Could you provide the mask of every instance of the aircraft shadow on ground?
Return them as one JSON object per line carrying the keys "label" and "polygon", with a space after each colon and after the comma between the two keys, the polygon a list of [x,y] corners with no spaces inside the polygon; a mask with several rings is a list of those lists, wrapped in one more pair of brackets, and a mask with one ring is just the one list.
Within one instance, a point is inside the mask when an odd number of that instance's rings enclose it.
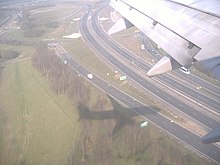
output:
{"label": "aircraft shadow on ground", "polygon": [[[87,106],[80,103],[78,105],[79,120],[78,121],[83,119],[86,120],[104,120],[113,119],[117,122],[116,123],[112,133],[113,135],[119,131],[125,125],[134,123],[134,121],[132,117],[136,116],[140,116],[140,114],[143,116],[155,115],[160,111],[158,108],[154,107],[145,107],[147,106],[138,107],[126,108],[124,107],[113,98],[111,96],[107,95],[109,99],[111,102],[113,109],[109,110],[95,111],[91,111]],[[154,111],[152,110],[153,108],[154,110]]]}

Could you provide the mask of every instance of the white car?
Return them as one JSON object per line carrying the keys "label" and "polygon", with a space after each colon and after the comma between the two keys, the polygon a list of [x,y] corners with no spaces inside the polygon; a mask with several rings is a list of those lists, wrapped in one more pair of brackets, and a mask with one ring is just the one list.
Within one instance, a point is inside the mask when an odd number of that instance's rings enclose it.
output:
{"label": "white car", "polygon": [[179,70],[184,73],[186,74],[190,74],[190,70],[184,67],[180,67]]}
{"label": "white car", "polygon": [[148,125],[148,121],[143,121],[139,124],[141,128],[146,127]]}
{"label": "white car", "polygon": [[91,73],[87,75],[87,78],[92,79],[93,79],[93,75]]}

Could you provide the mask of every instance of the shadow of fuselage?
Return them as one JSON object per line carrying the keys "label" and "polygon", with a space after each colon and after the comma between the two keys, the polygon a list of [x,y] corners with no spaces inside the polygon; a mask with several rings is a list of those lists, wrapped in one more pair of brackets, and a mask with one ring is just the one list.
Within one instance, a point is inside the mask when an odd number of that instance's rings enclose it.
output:
{"label": "shadow of fuselage", "polygon": [[139,116],[143,114],[146,115],[154,115],[158,113],[160,111],[154,107],[155,111],[149,110],[149,107],[141,107],[125,108],[114,99],[110,96],[108,94],[108,97],[112,105],[113,109],[109,110],[93,111],[89,109],[86,105],[82,104],[78,104],[79,120],[83,120],[81,119],[88,120],[107,120],[114,119],[116,123],[113,130],[112,134],[114,134],[118,132],[125,124],[130,124],[134,122],[132,117],[137,116]]}

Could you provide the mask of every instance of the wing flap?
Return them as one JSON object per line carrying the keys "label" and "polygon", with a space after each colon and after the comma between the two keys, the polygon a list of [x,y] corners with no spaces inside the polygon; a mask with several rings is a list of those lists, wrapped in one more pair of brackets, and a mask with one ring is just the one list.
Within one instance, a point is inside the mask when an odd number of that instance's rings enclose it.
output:
{"label": "wing flap", "polygon": [[[122,2],[123,1],[114,1],[114,0],[110,2],[110,5],[122,15],[126,18],[139,29],[156,43],[175,59],[179,63],[184,66],[189,65],[191,65],[193,61],[193,57],[200,51],[200,48],[193,43],[192,43],[174,32],[168,29],[156,21],[151,18],[147,16],[143,13],[133,8],[127,4]],[[191,43],[192,47],[189,46]]]}
{"label": "wing flap", "polygon": [[[155,1],[145,0],[140,0],[136,1],[130,0],[110,0],[110,6],[112,7],[124,17],[130,21],[134,25],[152,40],[160,47],[166,51],[173,59],[183,66],[191,66],[194,61],[206,61],[210,59],[214,59],[220,56],[220,45],[219,47],[220,39],[220,15],[213,15],[212,13],[196,9],[190,6],[185,5],[171,1],[153,0]],[[209,5],[215,6],[212,0]],[[220,5],[220,2],[217,3]]]}

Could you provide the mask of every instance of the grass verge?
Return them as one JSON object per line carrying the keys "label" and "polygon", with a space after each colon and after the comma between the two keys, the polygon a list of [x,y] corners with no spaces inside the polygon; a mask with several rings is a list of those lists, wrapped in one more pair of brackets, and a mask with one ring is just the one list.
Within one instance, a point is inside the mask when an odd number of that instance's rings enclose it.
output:
{"label": "grass verge", "polygon": [[31,65],[31,61],[29,59],[25,60],[20,60],[9,63],[5,68],[2,77],[2,82],[0,88],[0,108],[1,112],[0,121],[0,164],[65,164],[70,153],[70,149],[73,143],[74,138],[79,134],[79,124],[76,123],[78,116],[77,112],[70,101],[66,97],[58,96],[49,88],[48,83],[41,74],[36,71]]}

